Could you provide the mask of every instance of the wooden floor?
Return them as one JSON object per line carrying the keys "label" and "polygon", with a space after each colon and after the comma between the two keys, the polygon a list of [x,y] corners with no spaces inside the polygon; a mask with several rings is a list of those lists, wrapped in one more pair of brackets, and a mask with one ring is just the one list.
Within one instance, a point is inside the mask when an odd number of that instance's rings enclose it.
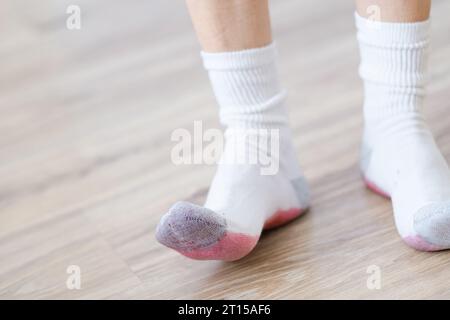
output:
{"label": "wooden floor", "polygon": [[[177,128],[193,129],[193,120],[203,119],[206,127],[218,127],[217,108],[199,57],[199,51],[185,7],[181,1],[145,0],[126,1],[48,0],[33,4],[25,0],[4,0],[7,9],[0,13],[0,297],[17,299],[168,298],[286,298],[290,299],[307,298],[450,298],[450,251],[432,254],[416,252],[402,243],[394,227],[390,203],[366,190],[360,178],[357,163],[361,129],[362,87],[357,75],[358,53],[355,38],[352,1],[285,0],[272,2],[274,33],[279,47],[281,76],[289,92],[289,111],[300,161],[312,189],[312,208],[308,214],[285,227],[266,233],[252,254],[236,263],[191,261],[158,244],[153,237],[159,217],[177,200],[187,199],[201,204],[215,168],[207,165],[175,166],[170,159],[170,133]],[[450,161],[450,41],[450,1],[435,0],[431,60],[431,81],[426,113],[444,155]],[[82,30],[67,31],[65,9],[70,4],[80,4],[82,11]],[[67,269],[71,264],[81,267],[81,290],[70,290],[66,287]],[[371,291],[367,286],[368,268],[374,265],[381,271],[381,289]]]}

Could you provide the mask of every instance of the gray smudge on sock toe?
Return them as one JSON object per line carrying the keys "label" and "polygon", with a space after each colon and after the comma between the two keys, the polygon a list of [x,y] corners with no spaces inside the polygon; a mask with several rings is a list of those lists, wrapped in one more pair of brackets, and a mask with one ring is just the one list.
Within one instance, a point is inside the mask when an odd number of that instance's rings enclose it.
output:
{"label": "gray smudge on sock toe", "polygon": [[307,208],[309,205],[310,197],[309,192],[309,188],[306,181],[305,177],[301,177],[290,181],[292,182],[291,183],[296,192],[299,201],[302,208]]}
{"label": "gray smudge on sock toe", "polygon": [[167,246],[175,249],[188,250],[192,250],[209,246],[219,241],[224,236],[226,229],[226,222],[225,218],[209,209],[186,202],[178,202],[170,208],[169,212],[161,219],[156,232],[156,237],[158,241]]}
{"label": "gray smudge on sock toe", "polygon": [[360,154],[360,159],[359,163],[361,172],[365,173],[368,169],[370,160],[371,159],[372,149],[370,148],[364,143],[361,147]]}
{"label": "gray smudge on sock toe", "polygon": [[428,205],[418,210],[414,217],[414,227],[416,232],[425,240],[434,245],[442,247],[450,247],[450,201],[446,202],[438,203]]}

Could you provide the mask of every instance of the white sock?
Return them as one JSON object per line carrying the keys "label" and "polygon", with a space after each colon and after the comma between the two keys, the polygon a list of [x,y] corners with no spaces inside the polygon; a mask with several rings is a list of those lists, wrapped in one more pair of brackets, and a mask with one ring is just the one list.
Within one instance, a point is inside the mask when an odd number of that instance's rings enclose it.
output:
{"label": "white sock", "polygon": [[[256,244],[263,229],[279,226],[293,219],[305,211],[309,203],[308,189],[299,168],[288,124],[284,105],[285,93],[280,87],[277,74],[275,46],[272,44],[266,47],[235,52],[213,53],[202,53],[205,68],[208,70],[211,83],[217,100],[220,106],[220,120],[226,127],[224,152],[211,186],[204,208],[185,202],[177,202],[161,220],[157,232],[157,239],[163,244],[174,249],[187,256],[196,259],[236,260],[248,254]],[[250,158],[238,160],[242,150]]]}
{"label": "white sock", "polygon": [[450,172],[447,164],[436,145],[433,137],[424,120],[421,110],[425,94],[426,70],[429,22],[403,23],[388,23],[371,21],[356,15],[356,21],[361,57],[360,74],[364,82],[365,99],[364,106],[364,120],[365,126],[361,159],[361,167],[367,183],[370,188],[391,198],[397,229],[404,240],[411,246],[420,250],[432,251],[450,248]]}

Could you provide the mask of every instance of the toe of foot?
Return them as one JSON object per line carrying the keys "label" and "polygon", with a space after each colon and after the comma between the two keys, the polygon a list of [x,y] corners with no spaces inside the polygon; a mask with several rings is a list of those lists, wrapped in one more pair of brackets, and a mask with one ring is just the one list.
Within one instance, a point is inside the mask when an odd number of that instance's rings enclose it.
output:
{"label": "toe of foot", "polygon": [[219,241],[224,235],[226,231],[226,221],[222,216],[209,209],[186,202],[176,202],[161,219],[156,231],[156,239],[165,246],[178,250],[193,250],[211,245]]}
{"label": "toe of foot", "polygon": [[420,250],[429,251],[436,251],[450,248],[450,201],[446,202],[433,203],[425,206],[416,212],[414,219],[414,229],[417,234],[416,236],[411,238],[410,242]]}

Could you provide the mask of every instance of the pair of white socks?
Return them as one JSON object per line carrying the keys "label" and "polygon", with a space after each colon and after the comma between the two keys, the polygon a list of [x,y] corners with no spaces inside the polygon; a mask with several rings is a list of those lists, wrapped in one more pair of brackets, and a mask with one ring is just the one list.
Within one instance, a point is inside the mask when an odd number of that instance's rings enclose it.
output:
{"label": "pair of white socks", "polygon": [[[275,45],[235,52],[213,53],[202,53],[204,65],[208,71],[214,92],[220,107],[220,118],[226,129],[223,159],[236,159],[236,150],[244,150],[257,160],[260,155],[273,159],[278,166],[268,174],[264,174],[263,165],[260,161],[234,163],[229,161],[222,161],[212,182],[204,207],[185,202],[178,202],[163,216],[158,226],[156,236],[161,243],[189,257],[198,259],[236,260],[248,254],[256,244],[263,229],[280,226],[301,215],[309,207],[309,194],[307,185],[299,167],[288,124],[284,103],[286,94],[281,88],[277,74]],[[421,113],[425,90],[429,22],[405,23],[388,23],[371,21],[355,15],[361,56],[360,74],[364,82],[365,97],[364,106],[364,132],[361,156],[361,168],[365,181],[370,188],[391,198],[398,232],[408,244],[417,249],[431,251],[450,248],[450,171],[446,162],[438,149]],[[257,141],[269,141],[278,148]]]}

